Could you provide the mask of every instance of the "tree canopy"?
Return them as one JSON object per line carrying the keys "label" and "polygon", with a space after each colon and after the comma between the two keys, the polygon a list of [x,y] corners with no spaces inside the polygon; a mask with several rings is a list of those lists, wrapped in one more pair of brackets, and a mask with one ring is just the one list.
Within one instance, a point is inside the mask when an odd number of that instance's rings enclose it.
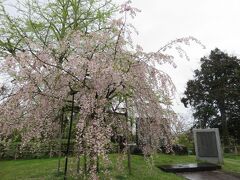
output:
{"label": "tree canopy", "polygon": [[118,8],[109,0],[65,0],[43,1],[36,0],[32,1],[26,0],[21,1],[17,0],[17,5],[11,5],[10,7],[12,11],[16,12],[15,14],[10,12],[7,4],[12,3],[8,1],[0,2],[0,12],[1,16],[0,27],[0,55],[4,53],[14,53],[17,51],[24,51],[28,49],[29,45],[29,41],[36,42],[40,45],[47,47],[51,44],[55,48],[50,48],[56,51],[59,47],[59,43],[72,31],[80,31],[86,34],[92,32],[96,32],[106,28],[107,22],[109,22],[113,14]]}
{"label": "tree canopy", "polygon": [[181,100],[185,106],[189,105],[193,107],[194,111],[194,118],[197,120],[195,126],[204,128],[209,127],[216,127],[220,128],[223,139],[225,145],[229,145],[229,135],[240,143],[240,121],[240,76],[240,60],[235,56],[231,56],[227,54],[216,48],[216,49],[211,51],[209,57],[205,57],[201,58],[201,66],[200,70],[194,70],[194,79],[187,82],[187,87],[184,93],[185,96]]}
{"label": "tree canopy", "polygon": [[[23,146],[34,140],[48,141],[58,136],[61,123],[61,114],[74,103],[76,107],[75,112],[75,130],[74,138],[77,151],[86,155],[88,164],[87,168],[91,179],[97,179],[97,160],[100,156],[107,162],[107,154],[113,133],[126,136],[125,144],[129,143],[130,119],[138,116],[144,126],[138,130],[142,135],[141,148],[145,154],[151,154],[159,147],[160,139],[165,139],[165,146],[170,150],[172,134],[171,129],[176,117],[171,108],[171,102],[170,98],[174,90],[174,86],[169,76],[156,68],[153,64],[173,63],[173,57],[163,51],[169,47],[176,46],[179,51],[184,52],[178,45],[182,43],[189,44],[189,41],[200,42],[192,37],[178,39],[170,42],[158,51],[147,53],[139,46],[135,46],[131,41],[132,26],[126,22],[128,16],[134,16],[138,10],[130,6],[128,2],[117,8],[120,12],[120,18],[113,18],[111,14],[115,8],[109,1],[91,0],[82,1],[70,0],[57,0],[42,6],[38,1],[26,1],[25,8],[20,7],[20,16],[11,16],[6,12],[3,4],[1,4],[3,17],[0,27],[0,45],[2,58],[0,72],[8,76],[10,80],[2,86],[0,105],[0,131],[7,140],[16,129],[21,135]],[[123,111],[126,117],[124,121],[114,114]],[[71,98],[74,93],[74,99]]]}

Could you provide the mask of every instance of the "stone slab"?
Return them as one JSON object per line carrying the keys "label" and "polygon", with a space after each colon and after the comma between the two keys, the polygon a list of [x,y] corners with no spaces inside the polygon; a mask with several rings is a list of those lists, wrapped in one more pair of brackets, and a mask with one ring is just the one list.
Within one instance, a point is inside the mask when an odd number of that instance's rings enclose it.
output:
{"label": "stone slab", "polygon": [[221,166],[215,164],[209,163],[194,163],[190,164],[181,164],[167,165],[163,165],[159,166],[160,169],[166,172],[171,172],[175,173],[180,172],[188,172],[205,171],[211,171],[219,169],[221,169]]}

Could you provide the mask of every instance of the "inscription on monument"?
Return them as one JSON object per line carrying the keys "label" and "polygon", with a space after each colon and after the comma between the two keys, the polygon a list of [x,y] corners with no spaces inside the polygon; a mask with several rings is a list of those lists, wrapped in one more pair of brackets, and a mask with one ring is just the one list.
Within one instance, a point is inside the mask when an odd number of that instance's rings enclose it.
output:
{"label": "inscription on monument", "polygon": [[198,155],[201,157],[218,157],[217,145],[215,132],[197,132],[196,138],[197,136],[198,151]]}
{"label": "inscription on monument", "polygon": [[193,131],[194,135],[194,139],[196,155],[197,159],[200,160],[207,161],[211,163],[222,163],[223,161],[221,150],[221,146],[220,141],[219,132],[217,128],[213,128],[211,129],[194,129]]}

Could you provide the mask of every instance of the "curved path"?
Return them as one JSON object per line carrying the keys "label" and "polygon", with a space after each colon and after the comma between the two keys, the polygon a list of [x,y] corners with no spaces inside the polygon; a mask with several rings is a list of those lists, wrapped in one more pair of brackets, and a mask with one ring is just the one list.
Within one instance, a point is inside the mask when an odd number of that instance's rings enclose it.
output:
{"label": "curved path", "polygon": [[240,177],[225,173],[221,171],[204,171],[200,172],[192,172],[178,173],[176,174],[182,176],[189,180],[240,180]]}

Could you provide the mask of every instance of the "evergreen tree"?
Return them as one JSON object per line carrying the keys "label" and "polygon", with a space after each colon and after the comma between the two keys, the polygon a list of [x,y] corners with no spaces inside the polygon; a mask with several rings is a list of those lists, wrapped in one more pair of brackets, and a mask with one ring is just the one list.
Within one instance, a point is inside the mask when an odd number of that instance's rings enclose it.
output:
{"label": "evergreen tree", "polygon": [[195,71],[194,79],[187,82],[187,87],[184,93],[185,96],[181,99],[185,106],[189,105],[194,108],[194,118],[197,120],[195,126],[204,128],[209,127],[217,127],[220,129],[223,140],[224,145],[228,145],[230,140],[229,141],[229,136],[230,136],[240,142],[240,127],[239,123],[240,115],[240,60],[234,56],[230,56],[216,48],[215,50],[211,51],[209,57],[205,57],[201,58],[201,69]]}

